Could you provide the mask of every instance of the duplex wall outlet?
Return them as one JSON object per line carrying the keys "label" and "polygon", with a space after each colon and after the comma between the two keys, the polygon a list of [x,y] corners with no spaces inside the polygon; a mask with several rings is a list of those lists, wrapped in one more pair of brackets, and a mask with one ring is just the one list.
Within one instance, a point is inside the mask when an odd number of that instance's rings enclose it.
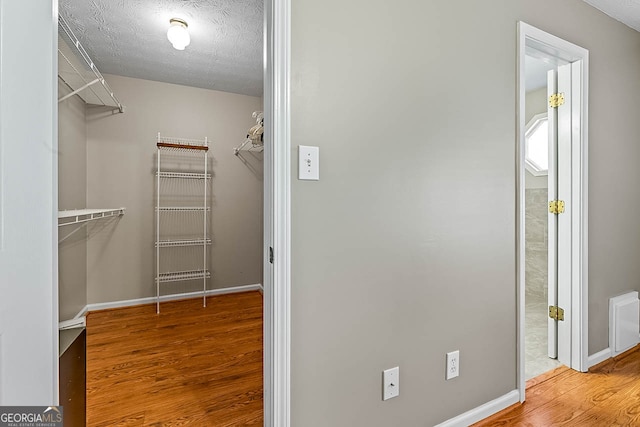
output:
{"label": "duplex wall outlet", "polygon": [[459,350],[447,353],[446,358],[446,380],[449,380],[459,376],[459,359],[460,357]]}
{"label": "duplex wall outlet", "polygon": [[383,371],[383,400],[387,400],[399,396],[399,367],[395,367],[390,369]]}
{"label": "duplex wall outlet", "polygon": [[300,145],[298,148],[299,152],[299,180],[319,180],[319,147],[307,146]]}

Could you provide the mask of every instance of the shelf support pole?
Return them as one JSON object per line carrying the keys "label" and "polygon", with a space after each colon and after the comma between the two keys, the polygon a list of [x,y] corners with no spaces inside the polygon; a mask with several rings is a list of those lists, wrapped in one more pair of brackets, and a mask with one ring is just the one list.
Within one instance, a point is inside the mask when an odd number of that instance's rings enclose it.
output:
{"label": "shelf support pole", "polygon": [[[160,186],[161,164],[160,159],[161,151],[159,146],[157,149],[157,192],[156,196],[157,198],[156,221],[156,242],[158,243],[160,240],[160,223],[159,225],[160,217]],[[156,244],[156,276],[157,298],[156,302],[157,308],[157,314],[161,313],[160,312],[160,270],[159,263],[160,249],[159,244]],[[160,133],[158,133],[158,142],[160,142]]]}

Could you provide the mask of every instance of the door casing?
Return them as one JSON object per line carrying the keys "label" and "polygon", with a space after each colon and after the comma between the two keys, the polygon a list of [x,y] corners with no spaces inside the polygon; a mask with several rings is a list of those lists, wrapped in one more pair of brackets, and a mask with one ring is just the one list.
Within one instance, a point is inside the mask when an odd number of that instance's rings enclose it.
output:
{"label": "door casing", "polygon": [[571,316],[569,320],[571,326],[570,367],[579,371],[586,372],[588,368],[587,360],[588,354],[588,286],[588,209],[588,179],[588,83],[589,55],[587,50],[536,28],[523,22],[518,22],[518,54],[517,73],[518,77],[517,104],[517,132],[516,161],[517,204],[516,208],[517,272],[517,382],[521,403],[525,400],[525,275],[525,165],[524,159],[525,107],[525,55],[536,56],[560,63],[572,63],[571,78],[571,124],[571,198],[565,202],[572,207],[568,211],[571,221],[571,241],[570,284]]}
{"label": "door casing", "polygon": [[[290,354],[291,272],[290,229],[291,220],[290,209],[291,162],[289,90],[290,48],[290,22],[291,0],[265,0],[264,35],[264,52],[265,56],[264,81],[265,140],[264,161],[265,170],[264,183],[264,253],[263,257],[264,315],[264,427],[290,427]],[[270,248],[273,248],[273,263],[270,258]]]}

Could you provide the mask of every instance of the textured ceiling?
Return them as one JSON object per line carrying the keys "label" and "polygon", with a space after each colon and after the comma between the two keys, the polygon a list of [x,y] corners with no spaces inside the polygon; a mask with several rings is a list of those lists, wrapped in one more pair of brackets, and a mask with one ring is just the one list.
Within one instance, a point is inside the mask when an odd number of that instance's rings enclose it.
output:
{"label": "textured ceiling", "polygon": [[617,20],[638,31],[640,31],[640,0],[583,0],[587,3],[600,10],[606,14]]}
{"label": "textured ceiling", "polygon": [[[66,20],[101,72],[255,96],[262,96],[263,44],[263,0],[59,0],[60,13]],[[192,43],[183,51],[174,50],[166,35],[170,19],[176,17],[187,21]]]}

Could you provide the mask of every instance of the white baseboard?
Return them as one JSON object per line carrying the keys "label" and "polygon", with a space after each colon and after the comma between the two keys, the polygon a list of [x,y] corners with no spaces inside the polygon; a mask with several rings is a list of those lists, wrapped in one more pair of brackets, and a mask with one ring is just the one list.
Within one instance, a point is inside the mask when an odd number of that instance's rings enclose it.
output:
{"label": "white baseboard", "polygon": [[520,401],[520,395],[518,390],[512,390],[512,391],[504,395],[484,404],[462,414],[441,423],[434,427],[465,427],[482,420]]}
{"label": "white baseboard", "polygon": [[83,318],[86,314],[88,310],[88,306],[86,305],[74,316],[73,320],[81,318]]}
{"label": "white baseboard", "polygon": [[587,362],[588,368],[590,368],[612,357],[612,354],[610,348],[606,348],[606,349],[600,351],[592,355],[588,356]]}
{"label": "white baseboard", "polygon": [[[88,311],[96,311],[114,308],[120,308],[155,303],[157,297],[145,297],[145,298],[99,303],[88,304],[73,318],[76,319],[85,316]],[[258,291],[263,292],[263,288],[261,284],[253,284],[233,287],[209,290],[206,291],[206,296],[211,296],[244,292],[253,291]],[[202,292],[191,292],[187,293],[160,296],[160,302],[164,302],[185,299],[202,297]]]}

